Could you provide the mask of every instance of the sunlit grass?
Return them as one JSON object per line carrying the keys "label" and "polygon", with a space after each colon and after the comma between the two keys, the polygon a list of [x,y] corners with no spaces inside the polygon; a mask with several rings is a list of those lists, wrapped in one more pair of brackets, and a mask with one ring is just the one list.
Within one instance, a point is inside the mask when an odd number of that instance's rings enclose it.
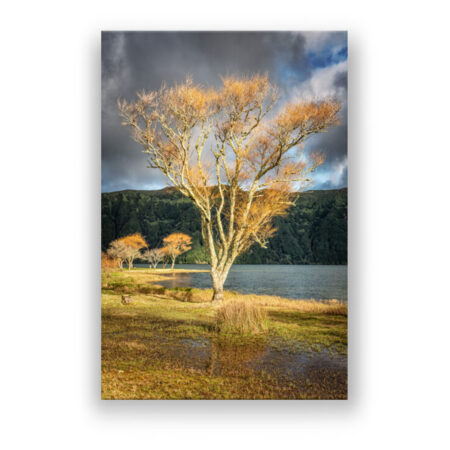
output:
{"label": "sunlit grass", "polygon": [[[226,292],[224,304],[217,306],[210,303],[210,291],[195,289],[172,289],[157,287],[161,275],[151,270],[138,270],[104,273],[102,277],[102,398],[343,398],[342,390],[334,391],[335,387],[320,388],[299,383],[291,386],[287,380],[280,384],[280,378],[245,370],[246,364],[235,357],[245,355],[254,355],[263,350],[267,344],[305,351],[325,349],[345,355],[347,347],[347,306],[337,302],[322,303],[307,301],[296,301],[267,296],[245,295]],[[256,324],[260,318],[263,325],[259,327],[251,322],[243,326],[244,334],[239,334],[225,326],[226,320],[218,327],[218,318],[226,310],[231,321],[234,313],[247,321],[242,309],[261,312],[261,316],[251,318]],[[195,351],[213,352],[217,357],[220,374],[195,363]],[[130,305],[121,305],[121,295],[130,295],[133,301]],[[187,340],[194,342],[196,347],[190,348],[182,347]]]}
{"label": "sunlit grass", "polygon": [[234,301],[227,300],[216,310],[216,324],[217,328],[220,333],[229,333],[248,334],[259,333],[267,331],[267,311],[262,307],[252,302],[244,300]]}

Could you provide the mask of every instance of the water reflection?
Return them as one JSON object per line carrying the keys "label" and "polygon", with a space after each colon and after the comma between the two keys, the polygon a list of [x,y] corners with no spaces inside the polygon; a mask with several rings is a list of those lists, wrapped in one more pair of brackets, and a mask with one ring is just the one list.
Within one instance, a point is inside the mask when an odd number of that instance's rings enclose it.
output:
{"label": "water reflection", "polygon": [[252,370],[251,369],[250,363],[262,355],[265,351],[267,346],[266,343],[253,343],[250,345],[239,345],[218,341],[220,342],[212,342],[210,346],[210,353],[207,368],[209,375],[216,375],[237,371],[240,372]]}
{"label": "water reflection", "polygon": [[321,351],[311,351],[294,348],[269,340],[262,340],[249,343],[233,343],[228,341],[203,339],[185,339],[179,342],[180,346],[171,346],[167,349],[172,355],[177,364],[203,371],[210,376],[231,376],[246,377],[254,375],[265,375],[281,386],[293,386],[300,391],[317,398],[347,398],[347,359],[346,355],[332,353],[325,349]]}

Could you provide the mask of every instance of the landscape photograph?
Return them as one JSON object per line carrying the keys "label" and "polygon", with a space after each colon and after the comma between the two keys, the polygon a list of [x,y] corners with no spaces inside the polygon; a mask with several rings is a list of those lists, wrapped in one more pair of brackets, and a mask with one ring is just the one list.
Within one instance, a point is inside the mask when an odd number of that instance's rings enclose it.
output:
{"label": "landscape photograph", "polygon": [[101,39],[101,152],[101,398],[105,400],[258,400],[267,399],[316,400],[348,399],[347,188],[347,32],[341,31],[243,32],[152,32],[103,31]]}

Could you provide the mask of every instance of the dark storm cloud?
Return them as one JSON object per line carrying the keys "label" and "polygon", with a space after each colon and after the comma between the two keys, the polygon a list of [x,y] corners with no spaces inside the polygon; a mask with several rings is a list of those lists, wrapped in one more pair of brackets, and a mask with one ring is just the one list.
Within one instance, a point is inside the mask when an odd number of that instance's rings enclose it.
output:
{"label": "dark storm cloud", "polygon": [[347,77],[347,72],[343,71],[341,72],[336,73],[334,80],[334,85],[339,88],[340,87],[345,88],[343,89],[347,90],[347,81],[348,75]]}
{"label": "dark storm cloud", "polygon": [[[299,33],[236,32],[231,33],[215,32],[174,33],[168,32],[103,32],[102,37],[102,190],[106,192],[121,189],[149,189],[163,187],[167,182],[158,171],[146,168],[146,159],[139,146],[131,140],[128,130],[120,125],[116,102],[117,97],[133,98],[136,91],[143,89],[150,90],[159,89],[163,82],[169,85],[182,81],[190,74],[196,82],[217,85],[220,81],[219,76],[229,74],[251,74],[257,72],[267,72],[272,81],[276,82],[284,92],[289,92],[292,86],[306,82],[312,75],[312,67],[307,55],[307,38]],[[325,138],[319,140],[322,150],[341,156],[346,152],[342,133],[335,129]],[[342,80],[336,75],[336,87],[342,87]],[[345,71],[340,78],[347,76]]]}
{"label": "dark storm cloud", "polygon": [[347,186],[347,154],[348,138],[347,107],[347,71],[336,72],[333,82],[333,85],[340,93],[339,97],[342,105],[340,126],[333,128],[326,133],[313,136],[307,146],[311,149],[318,149],[325,153],[326,160],[325,164],[317,169],[316,174],[316,182],[314,186],[315,189],[325,189],[338,188]]}

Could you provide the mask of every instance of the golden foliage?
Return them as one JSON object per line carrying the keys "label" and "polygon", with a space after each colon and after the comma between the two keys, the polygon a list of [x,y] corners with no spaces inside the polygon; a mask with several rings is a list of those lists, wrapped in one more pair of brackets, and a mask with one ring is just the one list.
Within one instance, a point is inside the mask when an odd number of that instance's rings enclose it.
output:
{"label": "golden foliage", "polygon": [[187,251],[191,249],[192,238],[188,235],[183,233],[173,233],[163,239],[164,247],[164,251],[168,254],[172,256],[178,256]]}
{"label": "golden foliage", "polygon": [[292,103],[287,104],[282,112],[275,118],[276,129],[285,132],[300,131],[302,134],[306,132],[311,133],[317,132],[325,128],[339,123],[338,117],[338,113],[340,109],[340,104],[332,100],[323,100],[325,101]]}
{"label": "golden foliage", "polygon": [[117,239],[111,242],[107,251],[107,255],[112,258],[116,259],[120,268],[122,268],[124,261],[127,261],[129,270],[131,269],[133,264],[134,259],[140,255],[140,250],[148,245],[145,240],[140,233],[134,233],[134,234]]}
{"label": "golden foliage", "polygon": [[157,92],[139,92],[134,102],[118,101],[122,124],[131,128],[133,137],[143,148],[148,157],[149,167],[158,168],[181,193],[192,199],[201,216],[203,239],[210,256],[213,277],[217,274],[217,285],[222,284],[235,258],[256,242],[264,246],[275,231],[272,224],[275,217],[285,213],[293,203],[292,193],[305,189],[310,181],[311,174],[324,160],[323,154],[313,153],[305,156],[304,143],[309,136],[326,131],[339,123],[340,103],[332,99],[316,101],[301,101],[287,103],[269,118],[270,113],[278,100],[277,87],[270,82],[268,76],[258,74],[250,77],[229,76],[222,78],[222,86],[218,88],[204,87],[194,83],[189,77],[184,83],[168,88],[164,86]]}
{"label": "golden foliage", "polygon": [[135,233],[119,239],[117,240],[122,243],[126,246],[128,246],[138,250],[142,248],[147,247],[147,243],[143,237],[140,233]]}

